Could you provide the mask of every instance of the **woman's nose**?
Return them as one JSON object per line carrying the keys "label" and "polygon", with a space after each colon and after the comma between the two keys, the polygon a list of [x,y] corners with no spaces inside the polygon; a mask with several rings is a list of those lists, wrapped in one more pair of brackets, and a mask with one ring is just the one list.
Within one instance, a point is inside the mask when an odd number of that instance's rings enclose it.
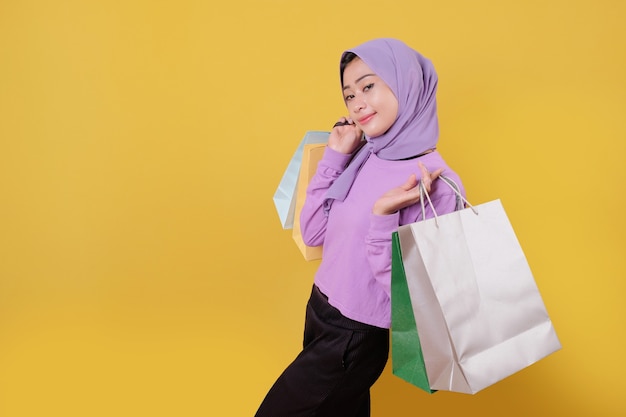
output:
{"label": "woman's nose", "polygon": [[361,110],[366,107],[365,101],[361,99],[357,98],[356,97],[353,101],[353,111],[357,112]]}

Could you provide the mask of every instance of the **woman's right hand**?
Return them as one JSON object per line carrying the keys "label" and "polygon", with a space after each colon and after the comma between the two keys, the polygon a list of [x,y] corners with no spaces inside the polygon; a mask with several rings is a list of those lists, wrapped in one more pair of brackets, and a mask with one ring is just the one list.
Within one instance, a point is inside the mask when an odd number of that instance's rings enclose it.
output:
{"label": "woman's right hand", "polygon": [[421,181],[427,192],[430,192],[432,183],[443,171],[442,167],[431,173],[428,170],[421,162],[417,162],[421,172],[421,178],[418,182],[416,174],[412,174],[404,184],[390,190],[379,198],[374,204],[372,212],[377,215],[388,215],[418,202],[420,198],[419,181]]}
{"label": "woman's right hand", "polygon": [[334,126],[330,134],[328,142],[328,146],[335,151],[344,154],[351,154],[361,145],[362,131],[351,119],[343,117],[338,121],[338,125]]}

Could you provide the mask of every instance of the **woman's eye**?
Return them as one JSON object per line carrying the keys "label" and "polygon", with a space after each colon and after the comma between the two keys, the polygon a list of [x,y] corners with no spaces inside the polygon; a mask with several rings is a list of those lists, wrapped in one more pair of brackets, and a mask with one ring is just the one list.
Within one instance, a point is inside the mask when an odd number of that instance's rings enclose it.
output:
{"label": "woman's eye", "polygon": [[371,83],[367,85],[363,88],[363,91],[367,91],[371,89],[372,87],[373,89],[374,83]]}
{"label": "woman's eye", "polygon": [[346,95],[344,98],[345,101],[349,101],[354,98],[354,95],[348,94],[350,95]]}

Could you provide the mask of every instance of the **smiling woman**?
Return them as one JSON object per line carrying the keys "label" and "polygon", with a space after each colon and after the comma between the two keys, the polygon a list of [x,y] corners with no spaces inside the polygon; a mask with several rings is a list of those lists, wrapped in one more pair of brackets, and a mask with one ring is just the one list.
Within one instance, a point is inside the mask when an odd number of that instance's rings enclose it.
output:
{"label": "smiling woman", "polygon": [[[401,41],[394,39],[375,39],[343,53],[340,65],[343,95],[348,115],[342,117],[332,130],[324,155],[309,186],[301,216],[302,237],[309,246],[324,245],[324,251],[306,311],[304,349],[273,385],[255,416],[370,416],[370,388],[380,376],[386,364],[389,352],[391,236],[398,226],[416,221],[423,216],[416,204],[420,197],[418,183],[422,182],[431,193],[437,213],[448,213],[456,208],[456,196],[450,189],[432,182],[443,172],[461,185],[460,179],[435,149],[439,134],[436,110],[437,75],[430,61]],[[432,208],[425,216],[432,217]]]}

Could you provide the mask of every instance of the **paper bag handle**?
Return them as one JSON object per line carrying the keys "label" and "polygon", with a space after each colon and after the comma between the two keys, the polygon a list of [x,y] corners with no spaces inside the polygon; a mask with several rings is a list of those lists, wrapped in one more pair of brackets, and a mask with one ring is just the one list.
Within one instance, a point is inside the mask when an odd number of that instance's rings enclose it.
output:
{"label": "paper bag handle", "polygon": [[[456,210],[460,210],[464,208],[463,203],[472,209],[472,210],[478,216],[478,212],[473,205],[468,202],[466,198],[462,195],[458,186],[452,179],[447,177],[441,174],[438,178],[440,179],[453,190],[456,195],[457,199],[457,205]],[[435,222],[436,226],[439,227],[438,221],[438,217],[437,213],[428,193],[425,188],[422,181],[419,182],[420,199],[422,211],[422,219],[425,220],[425,205],[424,198],[425,196],[434,214]]]}

